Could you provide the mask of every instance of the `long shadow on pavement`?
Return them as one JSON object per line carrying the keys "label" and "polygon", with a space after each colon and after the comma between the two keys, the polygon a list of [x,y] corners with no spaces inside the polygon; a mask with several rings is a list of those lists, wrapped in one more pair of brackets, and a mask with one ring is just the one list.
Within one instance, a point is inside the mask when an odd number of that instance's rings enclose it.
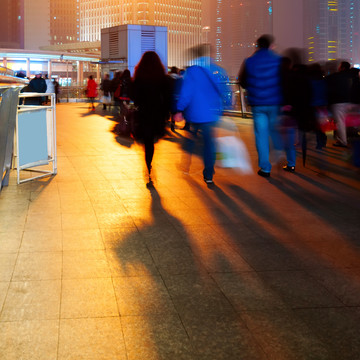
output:
{"label": "long shadow on pavement", "polygon": [[[114,250],[120,266],[119,277],[113,276],[114,285],[123,326],[124,335],[129,357],[195,360],[216,359],[237,360],[241,357],[254,360],[263,360],[267,358],[228,300],[208,272],[190,234],[180,220],[165,210],[158,192],[155,187],[150,187],[151,203],[148,215],[143,206],[137,222],[138,231],[134,232],[123,238],[119,238]],[[227,264],[227,258],[219,255],[215,261],[220,262],[223,268],[232,268],[232,264]]]}

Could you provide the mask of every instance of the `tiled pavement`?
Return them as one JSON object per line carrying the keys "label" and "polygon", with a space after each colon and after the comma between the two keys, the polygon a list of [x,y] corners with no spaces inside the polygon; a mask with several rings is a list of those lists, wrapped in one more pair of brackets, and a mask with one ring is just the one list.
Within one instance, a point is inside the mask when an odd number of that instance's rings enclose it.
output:
{"label": "tiled pavement", "polygon": [[[0,360],[81,360],[149,360],[153,359],[190,360],[301,360],[360,360],[360,189],[359,172],[348,163],[348,152],[330,146],[323,152],[315,151],[313,143],[309,144],[307,167],[303,168],[299,157],[296,174],[281,173],[275,169],[270,180],[254,175],[241,175],[232,170],[216,168],[215,187],[209,189],[202,180],[200,159],[194,155],[190,175],[183,175],[178,169],[182,153],[181,140],[186,133],[180,130],[157,144],[154,165],[156,175],[155,188],[149,189],[145,186],[142,148],[111,133],[115,123],[99,109],[90,115],[85,104],[60,104],[57,109],[58,147],[58,173],[55,177],[17,185],[13,173],[10,185],[0,193]],[[256,170],[256,154],[250,120],[237,119],[238,128],[248,147]]]}

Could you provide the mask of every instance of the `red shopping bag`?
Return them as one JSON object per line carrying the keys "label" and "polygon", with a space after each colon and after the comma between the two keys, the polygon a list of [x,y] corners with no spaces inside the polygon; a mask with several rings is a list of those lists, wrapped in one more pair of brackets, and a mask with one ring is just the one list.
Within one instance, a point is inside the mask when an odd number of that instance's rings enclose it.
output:
{"label": "red shopping bag", "polygon": [[356,112],[352,113],[348,113],[345,118],[345,122],[347,127],[359,127],[360,125],[360,111],[359,113],[355,113]]}
{"label": "red shopping bag", "polygon": [[317,125],[319,130],[325,133],[328,132],[336,130],[336,125],[334,120],[326,109],[317,109],[316,114]]}

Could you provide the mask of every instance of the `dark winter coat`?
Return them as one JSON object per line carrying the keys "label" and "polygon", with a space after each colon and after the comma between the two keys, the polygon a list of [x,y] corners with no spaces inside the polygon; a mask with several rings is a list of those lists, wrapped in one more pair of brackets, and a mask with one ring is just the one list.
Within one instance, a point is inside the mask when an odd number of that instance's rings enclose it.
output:
{"label": "dark winter coat", "polygon": [[45,93],[47,88],[47,85],[45,79],[36,77],[32,79],[29,84],[29,88],[30,88],[32,92],[41,93]]}
{"label": "dark winter coat", "polygon": [[101,87],[100,87],[104,94],[104,96],[109,96],[109,95],[111,91],[111,80],[108,79],[104,79],[101,84]]}
{"label": "dark winter coat", "polygon": [[171,89],[170,82],[167,76],[164,76],[163,78],[156,81],[151,81],[143,79],[135,79],[132,84],[131,89],[131,98],[137,108],[136,120],[136,134],[137,140],[143,141],[147,138],[152,138],[156,140],[165,135],[165,125],[170,115],[171,97]]}
{"label": "dark winter coat", "polygon": [[346,103],[350,103],[352,99],[353,79],[353,73],[349,70],[344,71],[340,71],[327,76],[326,78],[328,91],[328,100],[329,104]]}
{"label": "dark winter coat", "polygon": [[296,121],[298,128],[303,131],[309,131],[315,129],[315,119],[312,104],[312,87],[310,79],[307,75],[305,66],[300,66],[295,70],[290,70],[284,71],[282,75],[283,81],[284,105],[291,105],[291,116],[293,116]]}
{"label": "dark winter coat", "polygon": [[246,89],[248,93],[248,101],[251,106],[264,106],[281,105],[283,102],[281,80],[281,71],[282,57],[268,49],[260,49],[247,59],[246,59],[244,68],[239,76],[240,85]]}

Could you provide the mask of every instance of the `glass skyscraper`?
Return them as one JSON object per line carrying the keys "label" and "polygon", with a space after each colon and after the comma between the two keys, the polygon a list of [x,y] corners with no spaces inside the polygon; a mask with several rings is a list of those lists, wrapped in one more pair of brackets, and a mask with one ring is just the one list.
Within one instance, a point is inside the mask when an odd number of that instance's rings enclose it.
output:
{"label": "glass skyscraper", "polygon": [[0,25],[0,48],[15,48],[19,49],[24,48],[24,0],[1,0]]}
{"label": "glass skyscraper", "polygon": [[320,61],[346,60],[353,64],[360,64],[360,0],[305,0],[305,11],[304,28],[306,32],[305,38],[307,42],[306,46],[308,51],[307,56],[309,62]]}
{"label": "glass skyscraper", "polygon": [[219,65],[225,68],[231,77],[235,77],[238,73],[240,66],[244,59],[253,53],[256,40],[263,34],[268,33],[272,33],[272,1],[266,0],[212,0],[210,6],[211,6],[210,35],[210,41],[213,48],[212,56]]}
{"label": "glass skyscraper", "polygon": [[80,9],[79,0],[50,0],[50,41],[51,45],[57,45],[61,44],[72,43],[80,41],[80,20],[79,22]]}

